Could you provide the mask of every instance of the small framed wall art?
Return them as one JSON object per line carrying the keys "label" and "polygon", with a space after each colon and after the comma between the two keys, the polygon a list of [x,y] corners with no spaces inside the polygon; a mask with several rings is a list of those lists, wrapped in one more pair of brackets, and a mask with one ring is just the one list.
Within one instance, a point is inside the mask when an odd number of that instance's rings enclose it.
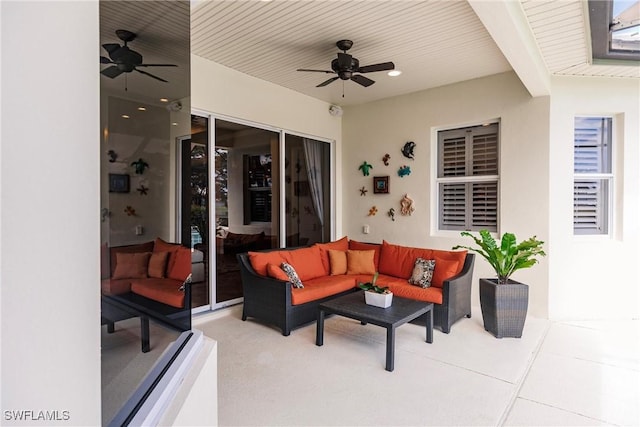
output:
{"label": "small framed wall art", "polygon": [[388,194],[389,192],[389,176],[375,176],[373,179],[373,184],[374,194]]}
{"label": "small framed wall art", "polygon": [[109,192],[116,193],[130,193],[130,178],[128,174],[109,174]]}

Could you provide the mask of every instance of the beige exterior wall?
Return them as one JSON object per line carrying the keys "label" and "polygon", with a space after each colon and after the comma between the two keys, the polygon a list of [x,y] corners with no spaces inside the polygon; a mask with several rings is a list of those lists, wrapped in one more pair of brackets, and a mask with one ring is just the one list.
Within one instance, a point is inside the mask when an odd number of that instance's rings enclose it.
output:
{"label": "beige exterior wall", "polygon": [[[384,239],[390,242],[414,246],[447,249],[464,242],[458,232],[437,232],[436,201],[436,150],[438,129],[479,124],[500,119],[500,180],[499,233],[512,232],[520,239],[536,235],[543,241],[548,241],[549,133],[549,97],[531,98],[514,73],[505,73],[488,77],[357,106],[347,107],[343,118],[343,152],[344,232],[351,238],[362,241],[380,242]],[[530,313],[543,317],[547,316],[549,278],[548,262],[545,258],[537,267],[517,272],[513,278],[530,285]],[[472,303],[478,304],[477,278],[493,276],[492,271],[484,260],[476,259]],[[390,175],[390,194],[373,194],[372,176]],[[414,200],[416,210],[412,216],[399,216],[401,198],[406,193]],[[400,151],[407,140],[416,142],[415,161],[404,157]],[[374,166],[366,178],[358,167],[365,160]],[[411,174],[403,178],[398,177],[398,168],[403,165],[411,166]],[[386,212],[393,207],[396,212],[396,221],[391,221]],[[385,167],[381,158],[387,153],[391,155],[390,165]],[[379,211],[375,216],[367,216],[370,208],[375,205]],[[363,185],[370,191],[362,198],[359,190]],[[369,225],[370,234],[362,234],[364,224]]]}

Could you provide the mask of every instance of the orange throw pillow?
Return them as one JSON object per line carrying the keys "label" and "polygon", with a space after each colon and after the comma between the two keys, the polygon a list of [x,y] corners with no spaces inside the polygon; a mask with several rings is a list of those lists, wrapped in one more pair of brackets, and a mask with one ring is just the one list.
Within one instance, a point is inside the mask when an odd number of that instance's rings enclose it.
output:
{"label": "orange throw pillow", "polygon": [[147,278],[148,265],[151,254],[150,252],[135,253],[122,253],[118,252],[116,255],[116,264],[114,273],[112,277],[114,279],[143,278]]}
{"label": "orange throw pillow", "polygon": [[176,280],[185,281],[191,272],[191,249],[181,246],[172,254],[171,258],[174,260],[173,264],[168,267],[167,272],[167,277]]}
{"label": "orange throw pillow", "polygon": [[153,252],[150,257],[148,267],[148,276],[154,278],[164,278],[166,270],[167,262],[169,256],[169,252]]}
{"label": "orange throw pillow", "polygon": [[271,263],[267,263],[267,275],[270,277],[283,281],[289,281],[289,278],[279,265]]}
{"label": "orange throw pillow", "polygon": [[345,251],[333,250],[329,250],[328,253],[330,261],[330,265],[331,275],[342,275],[347,273],[347,254]]}
{"label": "orange throw pillow", "polygon": [[177,250],[182,246],[179,244],[171,243],[167,242],[160,238],[156,238],[154,242],[153,252],[168,252],[169,254],[166,267],[167,275],[169,270],[174,266],[172,265],[176,262],[174,255]]}
{"label": "orange throw pillow", "polygon": [[374,260],[375,250],[366,250],[362,251],[358,250],[347,250],[347,274],[375,274],[376,270],[375,269]]}
{"label": "orange throw pillow", "polygon": [[460,265],[459,261],[455,260],[448,260],[436,257],[435,258],[435,268],[433,272],[432,280],[431,285],[439,288],[443,288],[443,281],[448,279],[458,274]]}
{"label": "orange throw pillow", "polygon": [[349,240],[349,249],[354,250],[375,250],[374,259],[374,264],[377,272],[379,268],[379,264],[381,245],[379,244],[364,243],[353,240]]}

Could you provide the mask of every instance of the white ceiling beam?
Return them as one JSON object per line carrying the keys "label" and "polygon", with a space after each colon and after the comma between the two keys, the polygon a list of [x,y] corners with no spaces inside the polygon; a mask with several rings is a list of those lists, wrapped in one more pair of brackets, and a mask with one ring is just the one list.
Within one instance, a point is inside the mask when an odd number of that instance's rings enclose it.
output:
{"label": "white ceiling beam", "polygon": [[550,94],[550,74],[546,67],[521,5],[518,0],[468,0],[470,5],[485,27],[532,97],[545,96]]}

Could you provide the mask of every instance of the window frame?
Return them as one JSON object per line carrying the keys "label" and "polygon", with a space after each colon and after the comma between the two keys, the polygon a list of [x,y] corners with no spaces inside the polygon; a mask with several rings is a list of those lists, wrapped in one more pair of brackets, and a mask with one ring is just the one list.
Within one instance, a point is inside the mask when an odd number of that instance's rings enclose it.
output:
{"label": "window frame", "polygon": [[[616,173],[615,163],[616,155],[615,133],[614,131],[616,124],[614,115],[598,114],[577,114],[574,116],[573,129],[573,148],[574,152],[572,162],[572,174],[573,196],[574,200],[573,205],[573,229],[572,233],[574,237],[583,238],[609,238],[613,237],[614,217],[615,213],[614,211],[615,205],[614,201],[616,181],[615,177]],[[576,127],[576,119],[586,118],[609,119],[609,132],[608,137],[609,149],[607,154],[609,166],[609,172],[575,172],[576,155],[575,151]],[[576,231],[575,212],[575,187],[577,182],[584,182],[587,181],[599,181],[607,184],[606,189],[606,203],[596,207],[602,212],[600,215],[605,218],[602,221],[602,226],[607,228],[602,232],[591,232],[587,229],[580,231]]]}
{"label": "window frame", "polygon": [[[492,119],[487,121],[452,127],[433,129],[433,163],[432,173],[434,186],[432,186],[433,216],[432,226],[435,234],[446,235],[457,234],[461,231],[478,231],[482,229],[487,229],[493,234],[497,234],[499,230],[500,216],[500,173],[501,165],[500,158],[501,136],[501,123],[499,119]],[[452,136],[457,132],[466,134],[474,129],[480,130],[487,127],[494,127],[497,140],[496,166],[497,174],[487,175],[475,175],[471,174],[460,176],[445,177],[441,176],[443,169],[443,163],[440,158],[441,152],[441,133],[450,132]],[[473,184],[480,184],[485,182],[495,183],[496,206],[496,220],[495,227],[479,226],[473,227],[471,223],[472,219],[473,202],[470,195],[466,195],[465,206],[465,224],[464,228],[447,227],[442,225],[443,210],[442,201],[442,184],[458,184],[463,183],[468,188],[464,191],[470,191]],[[465,165],[472,165],[472,140],[465,137]]]}
{"label": "window frame", "polygon": [[640,51],[628,51],[613,49],[611,47],[612,31],[610,27],[613,19],[613,1],[595,0],[588,0],[588,9],[590,28],[592,59],[594,64],[611,64],[637,66],[640,62]]}

